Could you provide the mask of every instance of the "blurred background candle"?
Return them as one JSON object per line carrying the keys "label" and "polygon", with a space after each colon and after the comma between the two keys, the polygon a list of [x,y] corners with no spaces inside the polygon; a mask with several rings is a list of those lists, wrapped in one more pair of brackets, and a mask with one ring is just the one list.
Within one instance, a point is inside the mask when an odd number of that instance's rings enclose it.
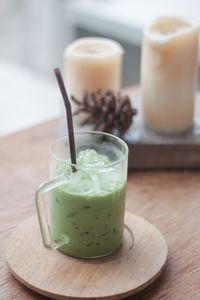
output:
{"label": "blurred background candle", "polygon": [[121,66],[122,60],[123,50],[120,44],[110,39],[98,38],[91,38],[82,38],[75,41],[66,48],[64,54],[64,76],[67,89],[70,96],[73,95],[81,100],[84,90],[88,90],[90,92],[97,89],[101,89],[103,91],[109,89],[116,93],[120,91],[121,85]]}
{"label": "blurred background candle", "polygon": [[157,131],[171,133],[182,132],[191,128],[193,124],[194,103],[197,75],[198,46],[199,38],[199,28],[196,23],[185,19],[173,17],[163,17],[157,19],[149,26],[145,29],[143,37],[141,71],[142,97],[143,119],[146,126]]}

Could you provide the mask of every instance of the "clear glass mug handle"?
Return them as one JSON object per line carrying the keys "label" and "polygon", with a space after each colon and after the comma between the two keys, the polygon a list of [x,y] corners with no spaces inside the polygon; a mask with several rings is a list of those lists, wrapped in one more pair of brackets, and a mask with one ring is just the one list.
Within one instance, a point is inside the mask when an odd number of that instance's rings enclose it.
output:
{"label": "clear glass mug handle", "polygon": [[69,178],[68,175],[67,175],[63,173],[63,174],[57,176],[52,179],[45,182],[40,185],[37,190],[35,196],[35,200],[37,212],[40,228],[42,238],[44,246],[49,249],[56,249],[65,244],[65,240],[61,237],[60,239],[55,241],[51,240],[50,231],[50,225],[48,219],[48,212],[46,206],[46,197],[49,193],[50,191],[63,184],[68,182]]}

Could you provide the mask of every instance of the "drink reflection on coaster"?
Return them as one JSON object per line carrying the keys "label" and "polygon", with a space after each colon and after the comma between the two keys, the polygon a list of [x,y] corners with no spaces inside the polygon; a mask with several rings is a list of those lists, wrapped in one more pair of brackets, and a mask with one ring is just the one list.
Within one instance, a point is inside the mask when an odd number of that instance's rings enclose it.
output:
{"label": "drink reflection on coaster", "polygon": [[[115,136],[100,132],[81,132],[75,134],[75,138],[77,162],[74,166],[70,160],[70,152],[67,135],[58,139],[51,144],[50,180],[42,184],[38,189],[36,195],[36,204],[44,246],[50,249],[58,249],[64,253],[77,257],[88,258],[100,257],[110,254],[119,248],[122,242],[124,226],[125,188],[127,177],[127,168],[128,148],[125,142]],[[45,196],[49,191],[49,199]]]}

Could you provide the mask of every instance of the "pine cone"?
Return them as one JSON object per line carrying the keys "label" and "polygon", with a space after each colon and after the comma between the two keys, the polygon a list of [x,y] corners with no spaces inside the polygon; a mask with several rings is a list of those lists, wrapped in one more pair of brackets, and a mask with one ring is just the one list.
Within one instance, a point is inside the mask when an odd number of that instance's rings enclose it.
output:
{"label": "pine cone", "polygon": [[78,101],[73,95],[71,98],[78,106],[77,110],[74,113],[75,116],[83,112],[89,113],[89,117],[84,120],[81,125],[91,124],[95,124],[94,130],[104,131],[105,132],[112,133],[113,130],[118,130],[120,136],[123,136],[130,126],[133,120],[133,116],[137,114],[137,110],[131,107],[130,97],[126,96],[121,96],[120,94],[116,97],[114,93],[109,90],[104,93],[99,90],[89,93],[86,90],[83,97],[83,101]]}

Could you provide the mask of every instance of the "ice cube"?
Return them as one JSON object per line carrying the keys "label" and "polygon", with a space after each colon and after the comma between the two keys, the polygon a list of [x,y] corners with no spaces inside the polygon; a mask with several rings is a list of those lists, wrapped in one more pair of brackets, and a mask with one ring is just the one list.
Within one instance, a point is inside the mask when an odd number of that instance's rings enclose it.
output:
{"label": "ice cube", "polygon": [[120,178],[121,178],[120,174],[116,169],[111,167],[112,168],[109,168],[105,169],[100,172],[100,181],[101,189],[104,191],[112,191],[119,187],[120,184],[121,186]]}
{"label": "ice cube", "polygon": [[83,151],[80,151],[77,161],[78,165],[88,165],[101,166],[109,164],[110,162],[108,157],[102,154],[97,153],[94,149],[87,149]]}
{"label": "ice cube", "polygon": [[71,192],[83,194],[88,193],[88,194],[94,191],[94,186],[93,181],[88,172],[82,171],[78,171],[76,172],[71,174],[68,186]]}

